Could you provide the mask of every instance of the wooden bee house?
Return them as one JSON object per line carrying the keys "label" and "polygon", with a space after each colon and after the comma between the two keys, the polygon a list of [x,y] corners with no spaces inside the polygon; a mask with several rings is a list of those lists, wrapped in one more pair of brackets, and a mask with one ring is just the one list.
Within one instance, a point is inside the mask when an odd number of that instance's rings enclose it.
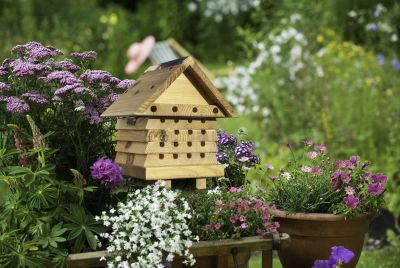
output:
{"label": "wooden bee house", "polygon": [[225,167],[216,161],[217,143],[217,127],[216,118],[236,116],[234,110],[206,76],[194,59],[190,57],[186,57],[150,67],[136,80],[135,84],[107,109],[101,116],[106,117],[118,117],[116,127],[117,131],[116,162],[121,165],[123,174],[144,180],[166,180],[169,185],[172,179],[195,178],[197,188],[205,188],[205,178],[223,176]]}

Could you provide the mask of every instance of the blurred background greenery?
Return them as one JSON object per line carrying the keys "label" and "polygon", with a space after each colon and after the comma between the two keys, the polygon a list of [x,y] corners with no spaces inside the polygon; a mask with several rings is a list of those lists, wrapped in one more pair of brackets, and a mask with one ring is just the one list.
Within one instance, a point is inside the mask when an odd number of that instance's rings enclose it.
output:
{"label": "blurred background greenery", "polygon": [[[272,163],[278,169],[291,156],[285,144],[291,144],[294,150],[301,140],[308,139],[327,144],[332,153],[340,157],[357,154],[373,162],[375,168],[389,175],[389,190],[386,194],[390,215],[377,224],[375,237],[385,240],[384,231],[389,226],[397,225],[400,212],[400,188],[398,184],[400,167],[400,65],[399,58],[400,3],[395,0],[338,0],[334,1],[264,0],[140,0],[136,1],[122,0],[0,0],[0,59],[6,59],[12,46],[34,40],[55,46],[66,52],[80,50],[96,50],[99,54],[95,68],[108,70],[120,78],[128,77],[123,71],[126,63],[126,50],[131,43],[141,41],[146,35],[153,35],[159,40],[174,38],[213,72],[224,77],[217,78],[217,83],[240,113],[240,118],[220,121],[220,126],[233,133],[243,127],[257,143],[264,162]],[[140,70],[129,77],[135,79],[140,75]],[[396,234],[391,234],[392,245],[396,240]]]}

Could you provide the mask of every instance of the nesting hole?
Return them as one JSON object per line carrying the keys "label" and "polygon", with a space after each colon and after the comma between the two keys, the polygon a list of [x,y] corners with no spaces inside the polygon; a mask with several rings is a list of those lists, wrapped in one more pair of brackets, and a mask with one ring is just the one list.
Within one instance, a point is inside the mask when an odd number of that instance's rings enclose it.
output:
{"label": "nesting hole", "polygon": [[197,113],[198,112],[198,108],[196,107],[195,107],[192,109],[193,113]]}
{"label": "nesting hole", "polygon": [[189,158],[189,160],[192,156],[192,154],[191,153],[187,153],[187,158]]}
{"label": "nesting hole", "polygon": [[201,130],[201,134],[204,135],[206,134],[206,130],[202,129],[204,130]]}
{"label": "nesting hole", "polygon": [[176,159],[178,159],[178,154],[173,154],[173,158]]}
{"label": "nesting hole", "polygon": [[192,123],[192,119],[188,119],[188,123]]}
{"label": "nesting hole", "polygon": [[207,121],[205,119],[201,119],[201,123],[205,123]]}
{"label": "nesting hole", "polygon": [[175,130],[174,132],[177,136],[179,134],[179,130]]}
{"label": "nesting hole", "polygon": [[176,123],[179,123],[179,119],[174,119],[175,124]]}
{"label": "nesting hole", "polygon": [[156,86],[153,85],[149,88],[152,89]]}
{"label": "nesting hole", "polygon": [[203,147],[205,146],[205,141],[201,141],[200,145]]}
{"label": "nesting hole", "polygon": [[172,143],[174,144],[174,147],[178,147],[179,143],[177,142]]}
{"label": "nesting hole", "polygon": [[213,113],[217,114],[219,111],[219,109],[215,107],[214,109],[213,107]]}
{"label": "nesting hole", "polygon": [[163,118],[161,119],[160,120],[161,123],[165,123],[165,119]]}
{"label": "nesting hole", "polygon": [[164,159],[164,154],[159,154],[159,159]]}
{"label": "nesting hole", "polygon": [[191,135],[193,134],[193,130],[188,130],[188,134]]}
{"label": "nesting hole", "polygon": [[172,109],[173,112],[177,112],[178,111],[178,107],[177,106],[173,106]]}
{"label": "nesting hole", "polygon": [[205,157],[205,153],[200,153],[200,157],[203,158]]}
{"label": "nesting hole", "polygon": [[156,112],[157,111],[157,107],[153,105],[152,107],[151,105],[151,112]]}
{"label": "nesting hole", "polygon": [[165,143],[163,142],[161,142],[159,143],[160,147],[164,147],[165,145]]}
{"label": "nesting hole", "polygon": [[192,142],[187,142],[188,147],[191,147],[192,146]]}

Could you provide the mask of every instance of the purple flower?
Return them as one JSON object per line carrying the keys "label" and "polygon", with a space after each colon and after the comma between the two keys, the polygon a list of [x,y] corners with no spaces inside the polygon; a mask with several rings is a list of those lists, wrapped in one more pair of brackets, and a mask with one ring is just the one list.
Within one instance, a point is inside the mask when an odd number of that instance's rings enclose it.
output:
{"label": "purple flower", "polygon": [[317,157],[318,155],[318,153],[314,151],[306,153],[306,156],[311,159],[313,159]]}
{"label": "purple flower", "polygon": [[366,30],[376,31],[377,29],[377,24],[375,23],[369,23],[370,24],[367,24],[366,28],[368,29]]}
{"label": "purple flower", "polygon": [[313,146],[313,142],[308,140],[304,140],[303,143],[306,147],[310,147]]}
{"label": "purple flower", "polygon": [[318,167],[313,167],[312,169],[312,173],[317,176],[322,176],[322,169]]}
{"label": "purple flower", "polygon": [[55,81],[63,85],[69,85],[78,84],[79,82],[79,81],[74,75],[74,74],[68,71],[54,71],[47,75],[48,76],[43,79],[47,82]]}
{"label": "purple flower", "polygon": [[87,119],[88,119],[90,124],[97,124],[103,121],[100,115],[103,113],[110,104],[109,100],[106,98],[102,98],[97,100],[96,100],[86,106],[85,111],[85,115]]}
{"label": "purple flower", "polygon": [[345,190],[346,194],[350,195],[354,195],[355,193],[355,192],[354,188],[350,186],[346,186],[344,190]]}
{"label": "purple flower", "polygon": [[398,71],[400,70],[400,61],[397,59],[393,59],[391,63],[392,65],[393,70]]}
{"label": "purple flower", "polygon": [[111,160],[112,159],[102,158],[98,159],[90,168],[92,177],[97,180],[101,180],[107,188],[111,188],[114,187],[120,183],[123,179],[121,172],[122,168]]}
{"label": "purple flower", "polygon": [[32,91],[32,92],[25,93],[21,96],[24,97],[25,97],[31,101],[35,103],[41,104],[45,104],[49,102],[48,101],[47,97],[43,94],[40,93],[36,91]]}
{"label": "purple flower", "polygon": [[349,263],[354,256],[354,253],[350,250],[349,250],[342,246],[333,246],[332,248],[331,255],[330,259],[332,259],[336,260],[336,263],[340,263],[338,262],[340,261],[344,263]]}
{"label": "purple flower", "polygon": [[377,61],[379,65],[383,65],[385,62],[385,57],[383,53],[378,53],[377,56]]}
{"label": "purple flower", "polygon": [[6,101],[7,101],[6,110],[12,113],[17,113],[21,114],[26,112],[28,111],[30,107],[29,106],[25,101],[15,97],[8,97]]}
{"label": "purple flower", "polygon": [[274,181],[278,179],[278,176],[270,176],[270,178],[273,182]]}
{"label": "purple flower", "polygon": [[335,170],[332,175],[331,178],[331,185],[333,189],[336,189],[338,187],[339,179],[341,172],[340,170]]}
{"label": "purple flower", "polygon": [[119,89],[127,89],[133,86],[135,82],[135,80],[126,79],[121,81],[117,84],[116,88],[117,87]]}
{"label": "purple flower", "polygon": [[45,65],[24,61],[20,59],[16,59],[16,60],[9,62],[9,65],[12,70],[13,74],[18,77],[23,77],[33,75],[37,73],[41,73],[46,67]]}
{"label": "purple flower", "polygon": [[379,183],[372,183],[374,184],[369,184],[368,186],[368,190],[369,194],[374,195],[378,195],[383,194],[381,193],[385,190],[384,189]]}
{"label": "purple flower", "polygon": [[349,161],[351,164],[356,165],[357,165],[360,159],[360,157],[358,156],[351,156],[350,160]]}
{"label": "purple flower", "polygon": [[101,70],[93,70],[91,71],[86,71],[85,73],[81,74],[80,79],[81,79],[86,82],[92,84],[106,83],[112,81],[112,76],[109,72]]}
{"label": "purple flower", "polygon": [[6,75],[7,73],[7,71],[4,67],[0,67],[0,77]]}
{"label": "purple flower", "polygon": [[80,70],[81,68],[77,65],[74,64],[68,60],[65,60],[61,61],[56,61],[51,63],[51,65],[55,68],[59,69],[63,69],[70,72],[76,72]]}
{"label": "purple flower", "polygon": [[326,153],[327,151],[327,147],[323,145],[316,145],[314,148],[317,152],[322,153]]}
{"label": "purple flower", "polygon": [[373,13],[373,17],[379,17],[380,16],[380,12],[377,10],[376,9]]}
{"label": "purple flower", "polygon": [[36,42],[30,42],[24,45],[19,45],[15,46],[12,50],[12,52],[21,56],[28,56],[30,61],[32,62],[41,60],[53,57],[64,54],[61,51],[51,46],[45,46],[40,43]]}
{"label": "purple flower", "polygon": [[359,201],[359,199],[353,195],[349,195],[345,197],[344,196],[343,200],[345,204],[348,208],[353,209],[358,205]]}
{"label": "purple flower", "polygon": [[332,267],[328,266],[328,260],[317,260],[313,263],[315,264],[311,267],[314,268],[330,268]]}
{"label": "purple flower", "polygon": [[267,170],[271,170],[274,169],[273,165],[268,163],[266,165],[265,163],[265,167]]}
{"label": "purple flower", "polygon": [[216,157],[218,162],[222,164],[224,164],[229,162],[229,159],[226,153],[222,152],[218,152],[217,154],[216,152]]}
{"label": "purple flower", "polygon": [[386,184],[387,182],[387,176],[384,175],[380,173],[378,173],[372,176],[372,180],[376,183]]}
{"label": "purple flower", "polygon": [[73,58],[80,60],[85,61],[95,60],[97,56],[97,53],[94,51],[85,51],[83,52],[74,52],[70,53],[70,57]]}
{"label": "purple flower", "polygon": [[72,84],[66,85],[62,87],[55,90],[54,94],[55,96],[59,96],[67,92],[71,92],[78,94],[88,90],[79,83],[74,83],[76,84]]}
{"label": "purple flower", "polygon": [[237,140],[235,136],[233,135],[227,134],[223,131],[219,131],[217,132],[218,140],[218,147],[221,148],[223,147],[221,146],[227,146],[231,145],[232,146],[236,146],[237,142]]}
{"label": "purple flower", "polygon": [[112,93],[108,95],[108,99],[112,102],[116,101],[119,97],[119,95],[115,93]]}
{"label": "purple flower", "polygon": [[3,91],[9,91],[11,89],[11,85],[7,83],[1,82],[0,83],[0,92]]}

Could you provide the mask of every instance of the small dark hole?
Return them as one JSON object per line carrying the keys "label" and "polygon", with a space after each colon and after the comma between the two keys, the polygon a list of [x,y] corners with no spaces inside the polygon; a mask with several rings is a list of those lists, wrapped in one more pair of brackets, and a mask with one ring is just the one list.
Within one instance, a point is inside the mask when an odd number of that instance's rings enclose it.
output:
{"label": "small dark hole", "polygon": [[137,95],[140,91],[141,90],[137,90],[134,94],[135,95]]}
{"label": "small dark hole", "polygon": [[205,135],[206,134],[206,130],[201,130],[201,134]]}
{"label": "small dark hole", "polygon": [[157,107],[155,106],[151,106],[151,112],[156,112],[157,111]]}
{"label": "small dark hole", "polygon": [[165,119],[163,118],[159,120],[161,121],[159,122],[164,123],[165,121]]}
{"label": "small dark hole", "polygon": [[154,88],[154,85],[153,85],[149,88],[152,89]]}
{"label": "small dark hole", "polygon": [[187,158],[191,158],[192,157],[191,153],[188,153],[187,156]]}
{"label": "small dark hole", "polygon": [[191,147],[192,146],[192,142],[187,142],[188,147]]}
{"label": "small dark hole", "polygon": [[192,123],[192,119],[188,119],[188,123]]}
{"label": "small dark hole", "polygon": [[205,153],[200,153],[200,157],[203,158],[205,157]]}
{"label": "small dark hole", "polygon": [[178,111],[178,107],[177,106],[173,106],[172,109],[173,112],[177,112]]}
{"label": "small dark hole", "polygon": [[179,123],[179,119],[174,119],[175,124],[176,123]]}
{"label": "small dark hole", "polygon": [[165,143],[163,142],[161,142],[159,143],[160,147],[164,147],[165,145]]}
{"label": "small dark hole", "polygon": [[177,136],[179,134],[179,130],[175,130],[174,132]]}
{"label": "small dark hole", "polygon": [[213,110],[213,111],[216,115],[219,111],[218,108],[215,107]]}
{"label": "small dark hole", "polygon": [[174,142],[174,147],[178,147],[179,143],[178,142]]}
{"label": "small dark hole", "polygon": [[164,155],[163,154],[159,154],[159,159],[164,159]]}
{"label": "small dark hole", "polygon": [[169,67],[169,70],[172,70],[173,68],[174,67]]}
{"label": "small dark hole", "polygon": [[202,119],[201,122],[204,123],[207,121],[204,119]]}
{"label": "small dark hole", "polygon": [[198,109],[198,108],[195,107],[191,110],[195,113],[197,113]]}
{"label": "small dark hole", "polygon": [[193,130],[188,130],[188,134],[191,135],[193,134]]}
{"label": "small dark hole", "polygon": [[205,145],[205,141],[201,141],[201,146],[204,147]]}
{"label": "small dark hole", "polygon": [[178,154],[173,154],[173,158],[176,159],[178,159]]}

